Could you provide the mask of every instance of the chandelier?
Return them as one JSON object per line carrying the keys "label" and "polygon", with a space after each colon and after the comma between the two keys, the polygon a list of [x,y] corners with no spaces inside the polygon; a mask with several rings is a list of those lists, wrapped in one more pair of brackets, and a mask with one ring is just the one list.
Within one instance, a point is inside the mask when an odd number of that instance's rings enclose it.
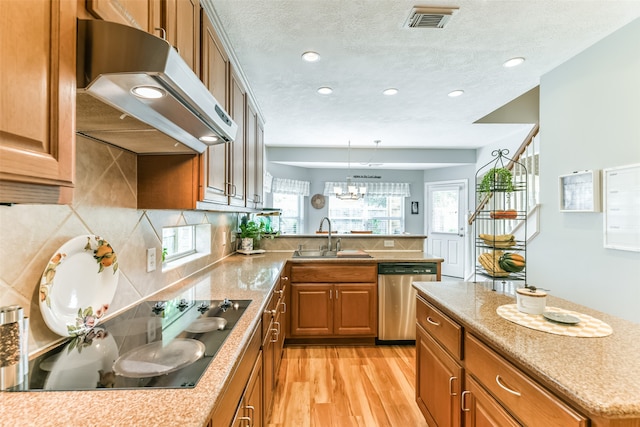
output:
{"label": "chandelier", "polygon": [[335,197],[342,200],[358,200],[362,198],[366,195],[366,186],[358,186],[352,183],[352,177],[350,173],[350,140],[348,146],[348,170],[349,176],[347,176],[347,193],[343,192],[343,188],[340,186],[334,186]]}

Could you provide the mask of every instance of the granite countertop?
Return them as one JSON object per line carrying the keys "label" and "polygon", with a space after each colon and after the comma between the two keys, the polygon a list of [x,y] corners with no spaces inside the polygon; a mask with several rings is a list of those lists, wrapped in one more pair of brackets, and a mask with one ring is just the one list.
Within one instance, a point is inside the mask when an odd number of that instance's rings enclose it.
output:
{"label": "granite countertop", "polygon": [[471,331],[508,358],[525,371],[536,376],[538,380],[553,391],[575,403],[590,415],[605,418],[640,418],[640,325],[549,295],[547,305],[586,314],[607,323],[614,330],[612,335],[599,338],[581,338],[561,336],[535,330],[513,323],[499,316],[495,311],[501,304],[515,304],[514,290],[509,287],[492,291],[486,285],[467,282],[415,282],[414,287],[444,312],[465,325]]}
{"label": "granite countertop", "polygon": [[[318,259],[292,259],[292,252],[269,252],[258,255],[233,255],[221,261],[211,268],[193,275],[168,289],[150,296],[149,300],[176,298],[187,289],[195,289],[195,299],[248,299],[252,301],[194,389],[153,389],[93,390],[77,392],[56,391],[8,392],[0,394],[0,425],[9,420],[11,425],[68,426],[95,425],[97,419],[103,425],[139,425],[150,420],[159,420],[166,425],[201,426],[206,422],[238,359],[247,344],[253,330],[260,320],[268,297],[286,262],[307,262]],[[405,261],[441,262],[441,259],[422,252],[402,251],[371,252],[374,258],[359,258],[327,259],[328,262],[358,262]],[[83,407],[85,401],[88,409],[80,411],[71,410]]]}
{"label": "granite countertop", "polygon": [[248,342],[251,333],[260,320],[269,295],[284,265],[292,254],[269,253],[255,256],[234,255],[223,260],[211,268],[192,276],[169,289],[154,295],[148,299],[168,299],[178,297],[184,290],[194,288],[196,299],[251,299],[251,303],[232,331],[194,389],[152,389],[96,390],[77,392],[54,391],[18,392],[1,392],[0,397],[0,425],[44,426],[88,426],[95,425],[128,426],[155,424],[189,426],[201,426],[205,424],[238,359]]}

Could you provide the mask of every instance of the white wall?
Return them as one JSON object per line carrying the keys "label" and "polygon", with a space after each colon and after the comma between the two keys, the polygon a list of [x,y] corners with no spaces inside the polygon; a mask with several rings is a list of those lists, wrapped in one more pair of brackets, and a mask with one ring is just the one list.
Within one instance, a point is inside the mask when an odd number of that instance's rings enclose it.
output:
{"label": "white wall", "polygon": [[603,213],[561,213],[558,206],[558,176],[578,170],[607,168],[640,162],[640,18],[629,24],[543,76],[541,80],[540,100],[541,180],[541,234],[528,245],[528,263],[527,276],[530,284],[551,290],[553,294],[635,322],[640,322],[640,253],[603,248]]}

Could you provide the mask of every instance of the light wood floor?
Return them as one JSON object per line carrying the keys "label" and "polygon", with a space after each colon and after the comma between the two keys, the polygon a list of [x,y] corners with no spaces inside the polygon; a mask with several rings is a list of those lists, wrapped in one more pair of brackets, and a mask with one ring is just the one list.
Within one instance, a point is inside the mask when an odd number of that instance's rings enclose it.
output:
{"label": "light wood floor", "polygon": [[373,427],[394,426],[427,427],[426,423],[415,402],[415,346],[375,346],[287,346],[284,351],[272,413],[266,426],[271,427],[329,427],[360,426]]}

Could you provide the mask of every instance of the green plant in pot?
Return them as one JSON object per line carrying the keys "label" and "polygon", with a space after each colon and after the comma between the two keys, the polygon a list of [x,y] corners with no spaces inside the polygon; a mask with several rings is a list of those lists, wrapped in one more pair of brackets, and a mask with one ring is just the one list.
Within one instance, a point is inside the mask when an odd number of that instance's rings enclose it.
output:
{"label": "green plant in pot", "polygon": [[260,221],[252,220],[248,220],[248,217],[243,217],[240,223],[240,238],[242,239],[241,244],[241,249],[246,250],[252,250],[258,247],[260,240],[266,232],[264,223]]}
{"label": "green plant in pot", "polygon": [[511,171],[503,167],[491,168],[483,177],[479,185],[478,190],[480,196],[490,194],[497,191],[502,192],[510,193],[514,191],[513,183],[513,179]]}

